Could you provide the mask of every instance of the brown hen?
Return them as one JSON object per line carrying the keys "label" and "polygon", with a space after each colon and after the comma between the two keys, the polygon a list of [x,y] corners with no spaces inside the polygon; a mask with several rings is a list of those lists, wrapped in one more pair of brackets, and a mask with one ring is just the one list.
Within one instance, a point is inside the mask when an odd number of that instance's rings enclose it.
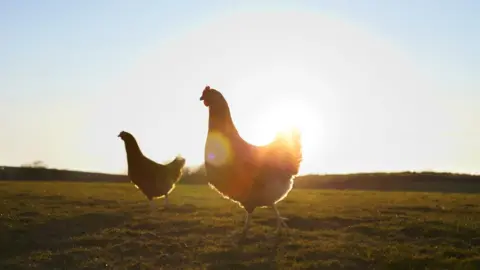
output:
{"label": "brown hen", "polygon": [[302,158],[301,141],[300,134],[296,129],[287,134],[279,133],[272,143],[262,146],[252,145],[241,138],[232,120],[228,103],[220,92],[207,86],[204,90],[200,99],[209,110],[208,132],[205,149],[205,162],[206,176],[210,185],[223,196],[237,203],[247,211],[242,235],[245,236],[250,225],[251,215],[255,208],[271,206],[274,210],[277,218],[277,233],[281,227],[286,225],[275,204],[284,199],[292,188],[294,177],[298,172]]}
{"label": "brown hen", "polygon": [[123,131],[118,135],[124,142],[126,150],[128,169],[128,175],[130,179],[142,192],[150,202],[151,207],[154,208],[154,203],[153,199],[165,197],[164,203],[166,208],[168,206],[168,196],[174,189],[182,174],[182,170],[186,161],[183,157],[177,157],[171,162],[165,165],[157,163],[144,156],[134,136],[127,132]]}

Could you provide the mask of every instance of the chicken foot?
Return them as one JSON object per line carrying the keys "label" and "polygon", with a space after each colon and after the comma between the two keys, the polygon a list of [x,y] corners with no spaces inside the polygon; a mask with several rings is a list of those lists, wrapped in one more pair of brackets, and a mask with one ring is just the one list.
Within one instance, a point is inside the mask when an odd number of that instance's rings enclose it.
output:
{"label": "chicken foot", "polygon": [[241,241],[245,239],[248,231],[250,227],[251,219],[251,213],[246,212],[243,229],[242,228],[241,232],[235,231],[228,236],[236,239],[235,242],[237,241]]}
{"label": "chicken foot", "polygon": [[[151,211],[153,211],[157,209],[157,206],[153,198],[149,200],[150,208]],[[168,199],[168,195],[165,195],[164,202],[164,208],[168,208],[170,204],[169,203]]]}

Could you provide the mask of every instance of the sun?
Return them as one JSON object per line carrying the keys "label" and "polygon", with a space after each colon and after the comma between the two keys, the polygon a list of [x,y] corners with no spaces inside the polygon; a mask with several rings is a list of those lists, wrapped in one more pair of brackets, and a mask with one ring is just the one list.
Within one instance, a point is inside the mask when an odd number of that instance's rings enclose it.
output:
{"label": "sun", "polygon": [[256,126],[255,131],[251,139],[251,143],[258,145],[264,145],[273,141],[276,135],[280,132],[286,132],[297,129],[302,133],[302,144],[304,147],[308,147],[308,142],[309,134],[312,134],[313,130],[312,122],[313,123],[312,115],[306,102],[303,102],[299,100],[278,100],[280,101],[273,102],[268,106],[266,106],[263,112],[258,115],[255,126]]}
{"label": "sun", "polygon": [[321,75],[314,73],[308,66],[282,59],[275,62],[256,66],[255,70],[248,70],[238,74],[238,78],[227,82],[231,87],[227,95],[231,106],[233,119],[241,137],[249,143],[259,146],[270,144],[280,132],[287,132],[295,128],[301,133],[301,140],[303,161],[299,171],[310,170],[322,151],[332,148],[327,139],[331,138],[327,131],[332,124],[328,115],[332,115],[330,107],[319,101],[319,97],[328,99],[334,92],[328,83],[324,82]]}
{"label": "sun", "polygon": [[[316,151],[324,146],[324,134],[326,123],[323,118],[323,109],[310,98],[310,94],[319,90],[328,92],[330,88],[318,82],[312,74],[299,67],[281,65],[274,67],[259,68],[258,72],[243,76],[235,85],[231,92],[233,97],[232,103],[239,102],[238,107],[242,103],[249,102],[247,107],[243,107],[244,121],[239,121],[238,125],[241,136],[250,143],[259,146],[271,143],[280,132],[286,132],[296,129],[300,131],[301,135],[302,150],[305,158],[315,156]],[[241,113],[234,110],[234,114],[242,117]],[[308,89],[299,93],[297,89]],[[246,95],[250,99],[245,99]]]}

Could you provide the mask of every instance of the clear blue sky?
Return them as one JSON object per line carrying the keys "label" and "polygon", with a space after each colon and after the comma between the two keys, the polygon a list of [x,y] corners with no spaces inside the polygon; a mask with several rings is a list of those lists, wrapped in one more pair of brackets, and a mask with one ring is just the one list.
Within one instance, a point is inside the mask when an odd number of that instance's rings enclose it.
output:
{"label": "clear blue sky", "polygon": [[[272,130],[264,130],[261,121],[270,121],[276,111],[264,117],[261,108],[276,104],[273,96],[295,99],[308,107],[311,127],[307,128],[308,148],[303,172],[341,172],[395,170],[436,170],[480,173],[480,20],[480,1],[241,1],[41,1],[7,0],[0,3],[0,165],[17,165],[39,159],[53,167],[112,172],[121,172],[126,166],[123,145],[116,136],[123,128],[134,134],[147,155],[163,163],[178,153],[184,154],[190,166],[202,162],[207,112],[198,99],[204,85],[209,84],[225,93],[240,131],[247,140],[260,142],[271,136]],[[295,90],[278,88],[295,85],[301,78],[303,85]]]}

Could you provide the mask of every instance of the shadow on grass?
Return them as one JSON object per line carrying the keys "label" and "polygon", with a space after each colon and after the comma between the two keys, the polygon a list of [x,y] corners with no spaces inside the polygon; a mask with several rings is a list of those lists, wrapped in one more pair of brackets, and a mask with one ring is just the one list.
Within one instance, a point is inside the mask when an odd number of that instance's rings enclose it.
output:
{"label": "shadow on grass", "polygon": [[[201,260],[208,266],[207,269],[217,270],[224,269],[279,269],[279,265],[278,256],[280,255],[279,251],[281,248],[281,244],[286,241],[285,237],[279,235],[276,237],[260,239],[255,239],[248,237],[241,241],[237,242],[230,248],[225,250],[209,252],[200,256]],[[253,244],[254,245],[259,243],[264,243],[252,250],[248,247]]]}
{"label": "shadow on grass", "polygon": [[81,207],[85,206],[90,207],[120,206],[119,202],[116,200],[108,200],[90,197],[84,200],[77,200],[61,195],[40,195],[24,193],[19,193],[17,194],[6,194],[4,197],[5,200],[18,202],[18,206],[22,207],[30,203],[35,202],[35,204],[39,204],[48,205],[54,208],[62,208],[68,204],[74,206]]}
{"label": "shadow on grass", "polygon": [[428,222],[409,224],[400,230],[399,233],[404,235],[407,237],[415,239],[436,239],[434,238],[441,239],[446,237],[458,239],[470,242],[478,236],[478,231],[471,228],[467,228],[462,226],[457,226],[437,221],[428,221]]}
{"label": "shadow on grass", "polygon": [[28,225],[18,228],[9,228],[0,232],[0,246],[5,247],[4,251],[0,253],[0,259],[1,261],[25,255],[38,250],[48,250],[52,251],[72,248],[73,245],[69,238],[82,236],[87,234],[91,234],[102,230],[106,228],[117,226],[130,219],[130,216],[126,214],[102,213],[89,213],[62,219],[50,220],[44,223]]}
{"label": "shadow on grass", "polygon": [[428,214],[426,213],[441,214],[447,212],[451,212],[457,214],[473,214],[477,213],[476,209],[470,205],[466,204],[468,205],[463,205],[463,209],[456,208],[454,209],[445,209],[440,206],[433,207],[421,206],[401,206],[389,207],[384,210],[385,213],[398,214],[403,215],[407,215],[413,212],[417,214]]}
{"label": "shadow on grass", "polygon": [[[333,230],[337,230],[346,228],[357,225],[364,224],[369,224],[379,222],[385,219],[368,217],[362,218],[347,218],[335,216],[327,217],[323,218],[311,217],[293,216],[289,216],[286,222],[290,228],[305,231]],[[258,223],[263,225],[275,227],[276,225],[276,218],[272,218],[255,221]]]}
{"label": "shadow on grass", "polygon": [[192,204],[182,204],[180,205],[172,204],[167,208],[164,210],[168,212],[183,214],[184,213],[193,213],[197,211],[198,211],[199,208],[196,206]]}
{"label": "shadow on grass", "polygon": [[[200,256],[200,257],[207,269],[217,270],[224,269],[294,269],[297,267],[294,263],[304,261],[309,263],[308,269],[368,269],[370,262],[360,258],[347,257],[344,255],[329,251],[325,252],[320,252],[317,250],[309,250],[302,247],[303,246],[295,243],[297,237],[283,236],[279,236],[265,239],[250,239],[246,240],[241,244],[232,248],[224,250],[209,252]],[[301,266],[305,267],[303,262]],[[327,260],[329,262],[324,264]]]}
{"label": "shadow on grass", "polygon": [[147,199],[146,201],[135,202],[124,205],[134,211],[149,213],[159,213],[164,212],[184,214],[185,213],[193,213],[201,209],[192,204],[175,204],[171,203],[168,207],[165,208],[163,201],[159,200],[155,200],[155,207],[156,208],[152,209]]}

